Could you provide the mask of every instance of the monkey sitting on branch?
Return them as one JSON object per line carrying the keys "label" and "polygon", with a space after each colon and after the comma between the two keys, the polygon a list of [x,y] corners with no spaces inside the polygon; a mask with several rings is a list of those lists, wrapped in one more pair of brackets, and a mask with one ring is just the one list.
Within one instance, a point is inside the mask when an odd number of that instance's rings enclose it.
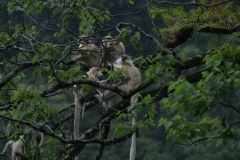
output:
{"label": "monkey sitting on branch", "polygon": [[112,66],[115,61],[120,57],[123,55],[125,55],[125,48],[122,42],[119,42],[117,45],[117,40],[111,37],[111,36],[107,36],[103,38],[102,42],[104,49],[103,62],[102,62],[104,67],[107,67],[108,65]]}
{"label": "monkey sitting on branch", "polygon": [[[132,61],[130,56],[124,55],[118,59],[116,60],[116,64],[113,65],[117,68],[121,68],[125,69],[126,72],[125,77],[125,81],[120,83],[117,88],[124,91],[128,91],[132,89],[141,83],[141,74],[139,70],[134,65]],[[104,100],[110,101],[108,100],[110,100],[116,96],[116,93],[115,93],[111,91],[107,91],[104,93],[99,92],[101,91],[97,91],[100,93],[94,96],[101,102]],[[136,133],[135,133],[132,135],[132,139],[130,153],[130,160],[134,160],[136,155]],[[137,120],[137,114],[136,110],[134,110],[132,111],[133,117],[132,122],[132,126],[136,125]],[[136,94],[132,96],[130,102],[131,106],[133,106],[136,101],[137,101],[138,97]]]}
{"label": "monkey sitting on branch", "polygon": [[77,54],[71,56],[71,61],[77,61],[81,62],[90,67],[99,67],[101,63],[101,58],[98,52],[97,51],[97,47],[93,44],[91,40],[87,40],[87,37],[83,36],[83,40],[80,42],[79,49],[86,53],[82,54],[83,53]]}
{"label": "monkey sitting on branch", "polygon": [[[23,136],[21,135],[19,140],[15,141],[11,140],[7,143],[6,144],[2,152],[3,154],[7,152],[11,146],[12,150],[12,160],[18,160],[26,158],[22,151],[23,140]],[[39,145],[38,143],[38,147],[40,147],[44,139],[44,133],[40,132],[38,132],[40,135],[40,141],[38,141]]]}
{"label": "monkey sitting on branch", "polygon": [[[82,117],[83,117],[85,110],[86,100],[91,99],[96,93],[95,87],[90,87],[90,90],[86,95],[83,91],[83,89],[80,90],[75,93],[74,92],[75,98],[75,105],[74,122],[74,138],[76,141],[79,137],[79,126],[80,116],[80,112],[82,112]],[[102,75],[102,74],[101,70],[97,67],[93,67],[87,72],[88,78],[89,80],[94,81],[101,83],[105,83],[106,82],[105,80],[101,81],[98,80],[98,77]],[[78,160],[78,156],[77,157],[76,155],[75,160]],[[84,101],[83,104],[79,103],[83,101]]]}
{"label": "monkey sitting on branch", "polygon": [[[123,55],[114,63],[113,64],[115,68],[122,68],[126,71],[125,76],[125,80],[117,85],[117,88],[124,91],[128,91],[130,90],[141,83],[141,74],[139,70],[135,67],[132,61],[130,56],[124,55]],[[108,100],[107,101],[115,97],[116,95],[117,94],[111,91],[106,91],[104,94],[99,91],[98,90],[99,94],[96,94],[95,97],[97,97],[100,101],[104,100]],[[134,96],[133,97],[134,99]]]}

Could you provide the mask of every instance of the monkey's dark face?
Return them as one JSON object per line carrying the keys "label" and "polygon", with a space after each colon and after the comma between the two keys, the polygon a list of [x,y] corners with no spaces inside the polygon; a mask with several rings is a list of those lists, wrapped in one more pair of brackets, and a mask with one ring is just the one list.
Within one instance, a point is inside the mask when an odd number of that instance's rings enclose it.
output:
{"label": "monkey's dark face", "polygon": [[131,56],[126,55],[122,55],[121,57],[116,60],[114,66],[116,66],[116,68],[121,68],[121,67],[117,65],[132,65],[133,61],[132,63]]}
{"label": "monkey's dark face", "polygon": [[123,55],[121,58],[122,61],[124,62],[131,61],[131,57],[126,55]]}
{"label": "monkey's dark face", "polygon": [[122,65],[132,65],[132,63],[131,56],[125,55],[122,56],[118,59],[116,61],[117,64]]}

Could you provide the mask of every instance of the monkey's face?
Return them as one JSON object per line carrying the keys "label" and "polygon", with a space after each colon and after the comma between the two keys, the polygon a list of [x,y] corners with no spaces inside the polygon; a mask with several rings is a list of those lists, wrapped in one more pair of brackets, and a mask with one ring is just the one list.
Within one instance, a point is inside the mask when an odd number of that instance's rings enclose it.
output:
{"label": "monkey's face", "polygon": [[81,49],[88,45],[89,44],[93,43],[91,42],[93,41],[89,40],[89,37],[84,35],[84,36],[81,37],[81,42],[80,40],[79,48]]}
{"label": "monkey's face", "polygon": [[86,41],[81,41],[79,45],[79,47],[80,49],[88,45],[90,42]]}
{"label": "monkey's face", "polygon": [[91,73],[96,77],[102,76],[103,74],[102,75],[102,70],[100,68],[96,67],[92,67],[89,72]]}
{"label": "monkey's face", "polygon": [[85,45],[81,43],[80,42],[79,48],[81,49],[85,47]]}
{"label": "monkey's face", "polygon": [[126,55],[124,55],[121,57],[121,61],[124,62],[130,62],[131,61],[131,57]]}
{"label": "monkey's face", "polygon": [[102,74],[102,70],[99,68],[97,68],[97,77],[104,75]]}
{"label": "monkey's face", "polygon": [[125,55],[122,56],[118,59],[116,61],[117,64],[123,64],[121,65],[126,64],[132,64],[131,56]]}

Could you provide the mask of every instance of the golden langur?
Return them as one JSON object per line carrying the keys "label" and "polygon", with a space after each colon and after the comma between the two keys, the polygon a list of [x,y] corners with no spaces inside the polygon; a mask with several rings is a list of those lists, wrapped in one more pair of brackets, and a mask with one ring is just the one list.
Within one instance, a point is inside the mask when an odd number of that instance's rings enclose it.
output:
{"label": "golden langur", "polygon": [[[94,87],[91,87],[91,90],[86,94],[84,94],[83,89],[82,89],[76,93],[74,93],[75,95],[75,105],[74,122],[74,138],[76,141],[79,137],[79,129],[80,113],[81,110],[82,114],[82,118],[84,113],[86,102],[86,101],[92,98],[96,92]],[[92,81],[97,81],[98,83],[98,77],[102,75],[102,74],[101,70],[97,67],[93,67],[87,72],[88,78],[88,79]],[[78,156],[77,157],[76,155],[75,160],[78,160]],[[84,103],[79,103],[82,102]]]}
{"label": "golden langur", "polygon": [[112,65],[117,59],[123,55],[125,55],[125,48],[122,42],[119,42],[117,45],[117,40],[116,40],[110,36],[106,36],[102,41],[104,47],[106,48],[104,48],[103,63],[105,68],[107,65]]}
{"label": "golden langur", "polygon": [[101,63],[101,58],[97,51],[97,49],[95,45],[96,44],[94,44],[89,40],[85,41],[81,41],[79,47],[80,51],[81,50],[86,52],[83,54],[81,53],[76,55],[72,55],[71,58],[72,61],[77,61],[81,62],[90,67],[99,67]]}
{"label": "golden langur", "polygon": [[[126,70],[125,81],[120,83],[120,85],[118,85],[118,88],[124,91],[128,91],[130,90],[141,83],[141,76],[140,72],[134,65],[130,57],[126,55],[123,55],[123,56],[118,59],[117,60],[115,65],[114,63],[114,67],[120,68],[124,68]],[[94,95],[100,100],[98,101],[102,102],[102,100],[110,100],[116,96],[116,95],[114,92],[110,91],[106,91],[104,94],[100,92],[98,93],[100,94]],[[130,151],[130,160],[134,160],[136,155],[136,134],[135,132],[132,136],[132,139]],[[133,110],[132,112],[133,116],[132,123],[133,127],[136,124],[137,114],[136,110]],[[138,97],[137,95],[133,95],[131,98],[130,104],[133,106],[136,101],[137,101]]]}
{"label": "golden langur", "polygon": [[[139,71],[134,65],[132,61],[130,56],[124,55],[123,55],[114,63],[114,67],[119,68],[124,68],[126,72],[125,77],[125,81],[120,83],[118,86],[118,88],[124,91],[128,91],[130,90],[141,83],[141,75]],[[98,92],[100,93],[95,95],[100,101],[105,100],[109,100],[115,97],[116,95],[114,92],[110,91],[106,91],[104,94],[100,92]]]}
{"label": "golden langur", "polygon": [[[18,160],[18,156],[22,157],[20,156],[24,157],[22,150],[23,140],[23,136],[20,136],[20,139],[15,142],[16,141],[11,140],[7,143],[6,144],[2,152],[2,153],[6,153],[11,146],[12,149],[12,160]],[[44,133],[40,132],[39,131],[40,137],[40,141],[38,146],[40,147],[44,139]]]}

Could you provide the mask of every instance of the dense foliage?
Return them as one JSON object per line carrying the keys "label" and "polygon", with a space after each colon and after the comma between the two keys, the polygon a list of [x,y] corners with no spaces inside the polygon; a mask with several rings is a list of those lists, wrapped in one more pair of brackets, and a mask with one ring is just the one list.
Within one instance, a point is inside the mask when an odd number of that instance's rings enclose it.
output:
{"label": "dense foliage", "polygon": [[[237,160],[239,156],[240,139],[239,126],[240,113],[238,96],[240,84],[240,72],[239,68],[240,56],[239,38],[240,34],[240,8],[237,1],[225,0],[204,0],[183,2],[179,0],[160,1],[154,0],[139,1],[129,0],[122,1],[96,0],[13,0],[1,2],[0,62],[0,116],[1,122],[0,131],[1,149],[9,139],[18,140],[20,135],[24,136],[24,149],[27,159],[72,159],[78,152],[81,159],[113,159],[117,160],[129,158],[130,138],[133,133],[137,132],[137,159],[189,160],[196,159],[224,159]],[[122,92],[109,84],[99,84],[86,79],[86,72],[90,68],[85,64],[71,61],[71,55],[80,51],[78,47],[79,41],[84,40],[81,35],[85,35],[97,45],[97,52],[102,56],[103,52],[102,41],[103,37],[109,35],[124,43],[126,50],[126,54],[133,56],[134,63],[140,70],[143,78],[142,84],[128,92]],[[84,117],[80,121],[80,140],[73,140],[74,97],[73,93],[74,85],[88,92],[89,86],[93,86],[103,90],[110,90],[120,94],[114,101],[112,108],[105,111],[102,104],[94,98],[87,104]],[[105,67],[103,80],[107,78],[112,82],[119,82],[121,75]],[[36,141],[39,130],[45,134],[44,146],[38,147]],[[131,127],[132,109],[136,109],[138,113],[138,121],[136,126]],[[139,101],[133,106],[129,105],[130,97],[139,93]],[[6,159],[9,153],[0,155],[0,159]]]}

